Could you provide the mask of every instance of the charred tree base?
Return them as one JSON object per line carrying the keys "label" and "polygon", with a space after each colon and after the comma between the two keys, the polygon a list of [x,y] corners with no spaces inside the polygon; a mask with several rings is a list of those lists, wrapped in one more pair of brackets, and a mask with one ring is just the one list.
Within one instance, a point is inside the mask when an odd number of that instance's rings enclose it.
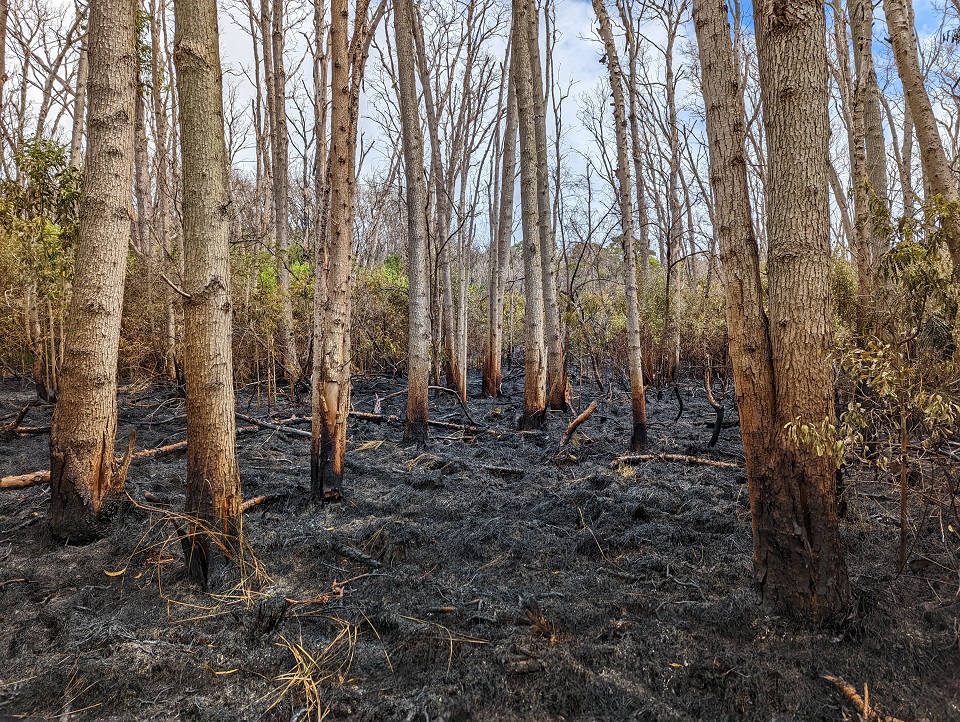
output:
{"label": "charred tree base", "polygon": [[404,443],[417,446],[422,448],[428,444],[429,438],[429,427],[426,419],[412,420],[408,419],[404,427],[403,438]]}
{"label": "charred tree base", "polygon": [[103,499],[98,514],[77,492],[63,488],[53,488],[47,516],[49,529],[56,540],[71,545],[84,545],[98,540],[110,534],[113,519],[121,508],[123,496],[119,494],[114,494]]}
{"label": "charred tree base", "polygon": [[[798,458],[789,452],[770,450],[764,469],[754,469],[750,479],[754,529],[754,564],[758,591],[765,607],[773,612],[789,617],[802,624],[818,627],[839,621],[850,611],[851,591],[843,552],[837,529],[837,515],[832,462],[818,458]],[[780,488],[779,494],[759,492]]]}
{"label": "charred tree base", "polygon": [[648,442],[648,435],[647,424],[645,423],[634,423],[631,439],[631,451],[640,451],[644,449]]}
{"label": "charred tree base", "polygon": [[544,409],[539,409],[534,411],[529,411],[525,410],[521,415],[518,427],[520,431],[534,431],[542,429],[545,423],[546,413]]}
{"label": "charred tree base", "polygon": [[338,461],[334,456],[335,449],[333,443],[321,442],[318,449],[312,449],[311,458],[311,500],[315,503],[325,504],[343,501],[342,484],[343,480],[342,459]]}
{"label": "charred tree base", "polygon": [[500,392],[502,381],[502,377],[498,374],[494,376],[485,371],[483,378],[483,395],[488,398],[497,398],[501,395]]}

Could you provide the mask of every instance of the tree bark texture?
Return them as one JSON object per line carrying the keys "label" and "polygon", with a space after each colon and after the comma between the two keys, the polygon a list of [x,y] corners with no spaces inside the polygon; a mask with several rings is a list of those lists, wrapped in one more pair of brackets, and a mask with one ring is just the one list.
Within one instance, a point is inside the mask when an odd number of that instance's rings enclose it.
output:
{"label": "tree bark texture", "polygon": [[647,426],[642,357],[642,342],[639,318],[639,311],[631,179],[628,149],[628,131],[624,90],[624,80],[609,16],[603,0],[593,0],[593,5],[600,27],[600,35],[604,44],[614,103],[614,117],[617,151],[617,167],[618,197],[621,219],[621,235],[624,257],[624,268],[628,353],[628,363],[631,391],[632,425],[631,450],[638,451],[647,444]]}
{"label": "tree bark texture", "polygon": [[216,0],[176,0],[175,5],[176,28],[174,50],[177,78],[183,184],[184,290],[190,297],[184,301],[184,369],[187,399],[187,467],[186,512],[191,518],[187,557],[188,574],[196,581],[206,583],[211,555],[211,536],[223,543],[238,534],[239,506],[242,500],[235,445],[236,430],[232,362],[232,311],[229,256],[230,204],[227,157],[224,134],[222,82]]}
{"label": "tree bark texture", "polygon": [[406,185],[408,248],[409,304],[408,391],[404,439],[424,445],[428,438],[428,392],[431,361],[430,350],[431,330],[429,312],[429,267],[426,217],[427,207],[427,192],[424,174],[424,142],[420,119],[415,67],[413,6],[411,0],[394,0],[394,23],[397,58],[397,79],[401,112],[401,124]]}
{"label": "tree bark texture", "polygon": [[756,6],[756,27],[763,113],[768,146],[767,209],[769,244],[768,277],[769,332],[774,380],[775,414],[764,421],[775,424],[780,441],[778,453],[767,460],[769,474],[753,496],[758,582],[769,605],[819,622],[843,612],[850,601],[849,583],[839,537],[833,461],[789,440],[782,430],[790,422],[817,424],[833,420],[833,380],[830,359],[832,328],[830,293],[830,231],[827,180],[829,124],[825,9],[818,0],[801,0],[788,4],[765,0]]}
{"label": "tree bark texture", "polygon": [[521,194],[521,207],[525,287],[524,335],[525,369],[524,404],[520,425],[521,429],[537,429],[543,425],[546,403],[546,363],[542,273],[541,266],[538,191],[537,149],[534,91],[531,75],[531,60],[528,43],[524,41],[524,29],[529,25],[529,15],[533,12],[531,0],[513,0],[513,54],[519,125]]}
{"label": "tree bark texture", "polygon": [[60,377],[59,403],[55,407],[50,437],[51,499],[47,517],[54,537],[83,543],[99,536],[106,513],[121,494],[126,475],[114,457],[117,416],[117,372],[123,291],[131,223],[134,147],[136,54],[135,21],[137,4],[131,0],[92,0],[89,9],[90,108],[88,118],[88,144],[80,209],[80,235],[76,250],[73,292],[69,305],[64,361]]}

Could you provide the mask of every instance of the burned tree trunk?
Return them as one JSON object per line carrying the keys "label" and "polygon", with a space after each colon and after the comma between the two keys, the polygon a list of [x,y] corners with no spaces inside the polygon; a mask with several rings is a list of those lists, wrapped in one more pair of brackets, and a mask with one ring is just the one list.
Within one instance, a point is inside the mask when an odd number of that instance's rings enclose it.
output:
{"label": "burned tree trunk", "polygon": [[236,428],[231,339],[233,314],[230,288],[228,164],[224,132],[222,82],[216,0],[175,0],[176,31],[174,45],[178,95],[183,184],[184,288],[189,297],[184,300],[184,368],[187,398],[187,468],[186,513],[191,519],[184,543],[188,573],[193,580],[206,585],[213,546],[231,545],[239,531],[241,492],[235,445]]}
{"label": "burned tree trunk", "polygon": [[637,290],[636,254],[634,246],[634,231],[632,193],[628,155],[628,134],[625,99],[623,90],[624,80],[609,16],[602,0],[593,0],[593,4],[600,26],[600,34],[603,39],[614,102],[614,119],[616,136],[618,197],[621,220],[621,236],[624,258],[624,280],[625,284],[629,375],[630,379],[633,427],[630,445],[633,451],[641,450],[647,442],[647,427],[645,393],[642,365],[642,342],[639,319],[639,308]]}
{"label": "burned tree trunk", "polygon": [[757,6],[757,27],[763,103],[769,144],[768,209],[770,247],[770,320],[764,313],[758,249],[752,222],[746,171],[744,99],[736,67],[725,1],[695,0],[694,17],[700,52],[718,236],[727,284],[727,314],[739,412],[745,452],[754,536],[754,568],[760,595],[769,607],[819,623],[842,612],[850,601],[850,590],[839,538],[832,459],[819,457],[788,439],[783,426],[798,418],[815,424],[832,415],[832,380],[825,353],[830,337],[828,288],[829,254],[826,162],[827,87],[824,8],[811,0],[792,5],[789,12],[768,2]]}

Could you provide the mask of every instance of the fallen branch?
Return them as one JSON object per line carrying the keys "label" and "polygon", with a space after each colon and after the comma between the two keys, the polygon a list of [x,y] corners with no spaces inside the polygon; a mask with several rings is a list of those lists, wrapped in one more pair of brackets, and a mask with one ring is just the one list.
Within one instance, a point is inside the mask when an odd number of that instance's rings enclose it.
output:
{"label": "fallen branch", "polygon": [[861,715],[862,720],[866,722],[902,722],[902,720],[888,715],[884,715],[875,707],[870,703],[868,686],[864,684],[864,694],[862,698],[854,687],[841,678],[830,675],[825,675],[821,678],[829,682],[844,694],[857,708]]}
{"label": "fallen branch", "polygon": [[19,426],[30,409],[34,406],[35,402],[32,401],[22,408],[11,422],[0,425],[0,438],[10,438],[16,435],[23,435],[44,433],[50,430],[50,426],[30,427]]}
{"label": "fallen branch", "polygon": [[242,513],[247,511],[257,505],[261,503],[267,499],[267,495],[259,495],[250,499],[243,501],[240,506],[240,512]]}
{"label": "fallen branch", "polygon": [[[40,470],[24,474],[8,476],[0,478],[0,489],[17,489],[26,488],[50,482],[50,470]],[[187,448],[187,440],[164,446],[145,450],[129,454],[129,461],[125,455],[123,463],[128,465],[132,461],[161,457]],[[259,430],[257,426],[251,427],[242,427],[236,430],[238,434],[248,433]]]}
{"label": "fallen branch", "polygon": [[686,455],[676,454],[661,453],[659,454],[650,454],[628,455],[617,457],[610,463],[611,468],[622,463],[631,464],[648,461],[672,461],[696,465],[701,465],[719,468],[740,469],[744,467],[730,462],[719,461]]}
{"label": "fallen branch", "polygon": [[567,444],[572,439],[573,435],[579,426],[589,419],[596,410],[598,405],[594,400],[590,405],[569,424],[562,437],[560,443],[561,448]]}
{"label": "fallen branch", "polygon": [[[452,429],[474,433],[484,433],[497,435],[501,432],[481,427],[459,424],[428,419],[426,423],[431,426]],[[349,416],[354,418],[381,423],[385,422],[390,423],[398,423],[401,421],[400,416],[356,411],[350,411]]]}
{"label": "fallen branch", "polygon": [[[434,391],[444,392],[452,395],[458,402],[466,419],[474,426],[480,426],[470,415],[466,405],[456,390],[446,387],[430,385],[427,390]],[[407,394],[410,389],[404,389],[388,394],[382,397],[377,396],[374,405],[374,414],[381,414],[382,410],[382,403],[392,398]]]}
{"label": "fallen branch", "polygon": [[236,417],[240,419],[256,425],[262,428],[276,431],[305,438],[311,438],[311,432],[305,431],[288,426],[280,425],[237,412]]}

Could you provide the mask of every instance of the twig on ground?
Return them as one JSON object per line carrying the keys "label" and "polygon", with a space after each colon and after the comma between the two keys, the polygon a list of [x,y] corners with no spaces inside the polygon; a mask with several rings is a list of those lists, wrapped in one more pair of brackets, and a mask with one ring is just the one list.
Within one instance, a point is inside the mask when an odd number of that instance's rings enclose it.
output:
{"label": "twig on ground", "polygon": [[649,454],[627,455],[616,457],[610,464],[611,467],[624,463],[631,464],[647,461],[672,461],[696,465],[702,465],[720,468],[739,469],[744,468],[740,465],[732,463],[678,454],[661,453],[657,454]]}
{"label": "twig on ground", "polygon": [[864,695],[861,697],[854,687],[841,678],[830,675],[823,675],[823,679],[829,682],[844,694],[857,708],[861,715],[861,719],[865,722],[902,722],[902,720],[888,715],[884,715],[870,703],[868,686],[864,684]]}

